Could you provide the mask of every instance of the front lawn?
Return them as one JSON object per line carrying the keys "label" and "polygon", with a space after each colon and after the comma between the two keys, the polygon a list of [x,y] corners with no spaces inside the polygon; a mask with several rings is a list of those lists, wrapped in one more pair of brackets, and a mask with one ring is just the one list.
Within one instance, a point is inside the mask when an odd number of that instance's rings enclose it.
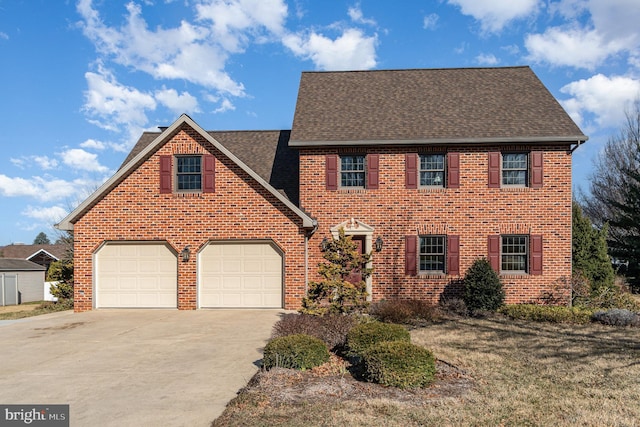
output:
{"label": "front lawn", "polygon": [[26,303],[15,305],[0,307],[0,320],[12,320],[35,316],[73,309],[73,302],[69,300],[59,302],[43,301]]}
{"label": "front lawn", "polygon": [[386,426],[507,425],[588,425],[633,426],[640,418],[640,328],[619,328],[597,324],[573,325],[515,321],[497,316],[489,319],[463,318],[436,323],[411,331],[412,342],[429,348],[439,360],[436,382],[426,389],[402,391],[373,384],[354,381],[340,361],[333,360],[325,366],[304,372],[278,369],[258,374],[211,426],[289,426],[382,425]]}

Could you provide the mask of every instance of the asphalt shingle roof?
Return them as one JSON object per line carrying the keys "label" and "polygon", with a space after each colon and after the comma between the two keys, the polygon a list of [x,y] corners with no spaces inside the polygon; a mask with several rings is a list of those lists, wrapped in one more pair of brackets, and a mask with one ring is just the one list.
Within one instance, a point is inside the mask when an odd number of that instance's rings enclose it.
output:
{"label": "asphalt shingle roof", "polygon": [[26,259],[43,250],[52,255],[58,259],[62,259],[65,255],[67,250],[67,246],[59,244],[44,244],[34,245],[12,244],[0,248],[0,258],[13,258]]}
{"label": "asphalt shingle roof", "polygon": [[[208,133],[236,156],[273,187],[283,192],[294,204],[298,204],[299,163],[297,151],[291,150],[288,145],[290,130],[273,130],[271,131],[208,131]],[[125,165],[158,137],[161,132],[145,132],[138,141],[121,166]]]}
{"label": "asphalt shingle roof", "polygon": [[43,271],[47,269],[45,267],[30,261],[24,259],[4,258],[0,258],[0,271]]}
{"label": "asphalt shingle roof", "polygon": [[398,143],[409,142],[469,142],[492,139],[503,141],[507,139],[536,141],[547,138],[572,138],[583,141],[587,138],[529,67],[505,67],[497,68],[422,69],[332,72],[306,72],[302,74],[291,135],[290,146],[316,145],[324,142],[345,144],[372,142]]}

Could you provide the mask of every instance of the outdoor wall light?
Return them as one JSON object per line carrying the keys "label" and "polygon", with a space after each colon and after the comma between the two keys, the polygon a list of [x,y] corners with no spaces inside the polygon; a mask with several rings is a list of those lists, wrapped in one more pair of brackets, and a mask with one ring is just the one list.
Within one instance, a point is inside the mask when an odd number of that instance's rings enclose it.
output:
{"label": "outdoor wall light", "polygon": [[329,241],[327,237],[324,237],[321,242],[320,244],[320,248],[322,252],[324,252],[328,249]]}
{"label": "outdoor wall light", "polygon": [[378,236],[375,241],[375,248],[376,252],[380,252],[382,249],[383,245],[383,241],[380,236]]}
{"label": "outdoor wall light", "polygon": [[188,245],[184,247],[180,254],[183,262],[188,262],[190,257],[190,252],[189,245]]}

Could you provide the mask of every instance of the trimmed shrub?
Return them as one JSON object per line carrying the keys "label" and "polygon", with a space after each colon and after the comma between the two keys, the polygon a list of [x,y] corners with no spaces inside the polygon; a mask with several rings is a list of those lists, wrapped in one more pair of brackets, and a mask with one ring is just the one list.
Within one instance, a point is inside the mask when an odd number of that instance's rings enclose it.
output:
{"label": "trimmed shrub", "polygon": [[465,289],[463,299],[468,309],[472,313],[477,310],[495,311],[504,303],[505,294],[499,276],[492,268],[487,259],[482,258],[474,261],[464,277],[464,287]]}
{"label": "trimmed shrub", "polygon": [[429,350],[406,341],[388,341],[375,344],[364,353],[363,358],[366,379],[369,381],[399,388],[411,388],[428,386],[433,380],[435,375],[435,358]]}
{"label": "trimmed shrub", "polygon": [[401,325],[395,324],[376,322],[365,323],[360,324],[351,329],[347,335],[347,342],[348,354],[351,356],[362,356],[364,352],[377,343],[388,341],[401,341],[410,342],[410,335],[406,328]]}
{"label": "trimmed shrub", "polygon": [[499,312],[513,319],[541,322],[582,324],[586,324],[591,322],[592,310],[576,307],[571,308],[562,306],[550,306],[531,304],[517,304],[515,305],[506,305],[500,308]]}
{"label": "trimmed shrub", "polygon": [[593,314],[593,320],[606,325],[619,326],[640,326],[640,314],[624,309],[612,309],[607,311],[598,311]]}
{"label": "trimmed shrub", "polygon": [[368,313],[381,322],[390,323],[413,324],[419,323],[422,321],[432,321],[440,319],[440,313],[438,307],[425,301],[419,300],[384,300],[371,306]]}
{"label": "trimmed shrub", "polygon": [[296,369],[304,370],[319,366],[329,361],[329,352],[325,343],[317,338],[303,334],[294,334],[273,339],[264,347],[263,366],[266,370],[276,367]]}
{"label": "trimmed shrub", "polygon": [[337,350],[341,349],[345,346],[347,333],[359,322],[355,316],[341,315],[330,315],[320,316],[305,314],[301,314],[287,313],[273,326],[272,337],[273,338],[296,334],[304,334],[316,337],[321,340],[332,350]]}

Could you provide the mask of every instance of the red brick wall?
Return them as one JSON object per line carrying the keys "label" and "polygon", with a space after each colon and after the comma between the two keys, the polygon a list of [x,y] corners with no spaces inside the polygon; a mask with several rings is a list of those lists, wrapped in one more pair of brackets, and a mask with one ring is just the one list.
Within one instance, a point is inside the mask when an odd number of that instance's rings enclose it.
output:
{"label": "red brick wall", "polygon": [[[453,147],[449,151],[460,153],[460,187],[456,189],[418,190],[405,190],[405,154],[420,151],[416,148],[369,148],[357,150],[358,154],[380,153],[380,171],[379,190],[348,190],[326,191],[325,186],[325,155],[340,152],[335,149],[300,149],[300,183],[301,206],[318,220],[319,229],[309,242],[310,281],[319,279],[314,267],[322,260],[319,245],[323,237],[330,237],[329,229],[353,217],[376,229],[373,238],[381,236],[385,245],[380,253],[373,253],[372,297],[374,301],[387,298],[418,298],[436,302],[445,289],[455,294],[461,289],[455,282],[462,277],[476,258],[487,257],[487,235],[510,234],[543,235],[543,275],[502,276],[507,303],[519,303],[535,301],[547,292],[558,292],[561,287],[564,300],[568,302],[565,283],[571,275],[571,156],[568,151],[569,145],[529,147]],[[404,236],[419,234],[444,234],[460,236],[460,276],[406,276],[404,269]],[[488,151],[522,151],[530,149],[544,151],[544,184],[542,188],[498,189],[488,188]],[[442,147],[435,147],[434,152],[447,151]]]}
{"label": "red brick wall", "polygon": [[[92,310],[93,283],[92,256],[104,241],[165,241],[178,253],[189,244],[193,255],[210,240],[239,239],[272,239],[284,253],[285,308],[297,308],[304,293],[304,234],[300,227],[302,221],[272,195],[241,169],[204,140],[198,133],[185,126],[181,131],[130,174],[84,215],[75,225],[75,311]],[[206,154],[210,152],[216,156],[216,192],[190,195],[159,194],[159,156],[177,154]],[[178,262],[178,309],[195,309],[197,292],[196,257],[192,255],[189,262]]]}

